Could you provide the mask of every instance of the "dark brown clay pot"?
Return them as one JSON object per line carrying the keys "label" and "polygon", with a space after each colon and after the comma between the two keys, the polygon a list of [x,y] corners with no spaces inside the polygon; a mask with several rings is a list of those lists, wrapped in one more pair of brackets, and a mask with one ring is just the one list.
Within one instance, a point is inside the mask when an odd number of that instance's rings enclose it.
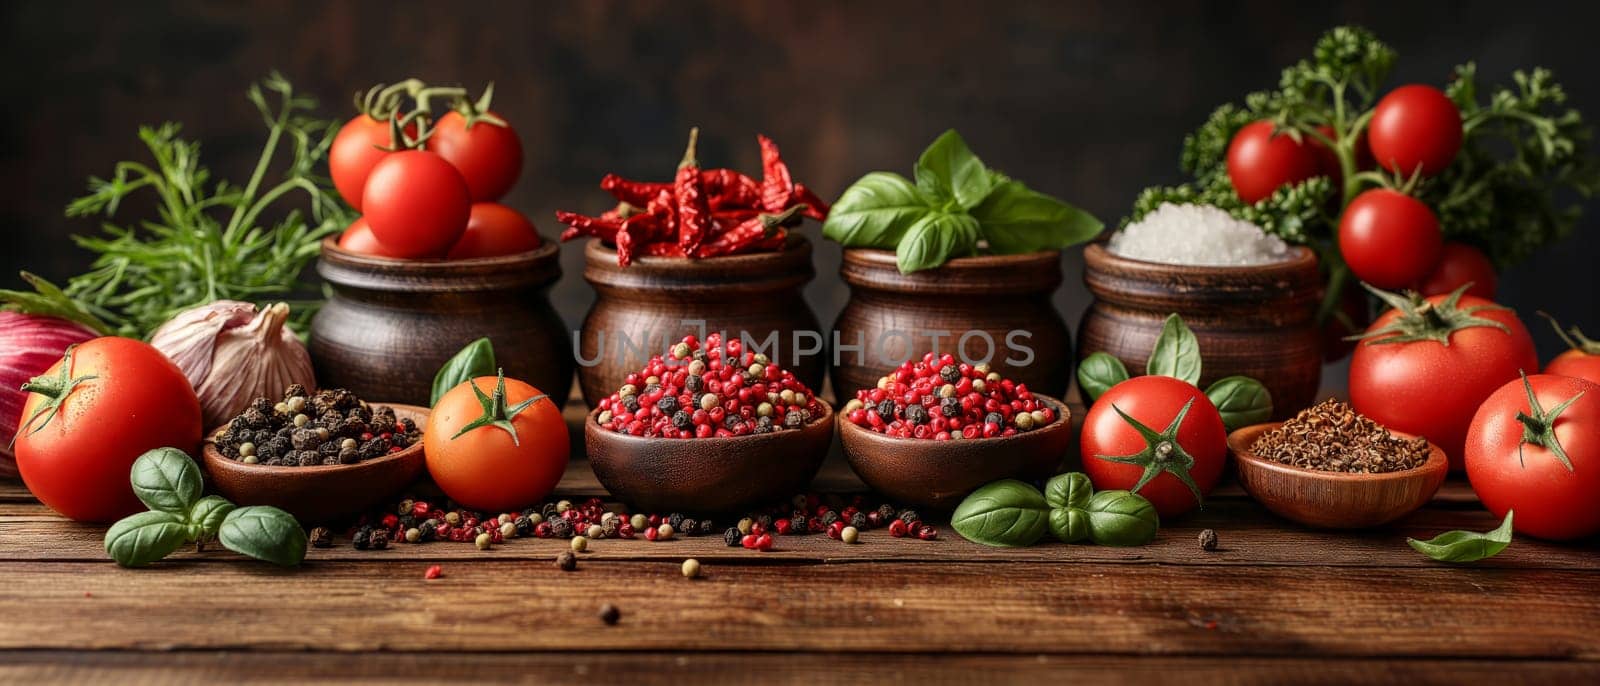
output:
{"label": "dark brown clay pot", "polygon": [[795,359],[795,331],[815,332],[823,341],[807,336],[800,344],[808,349],[826,342],[817,319],[801,295],[801,288],[814,277],[811,244],[805,237],[792,233],[783,251],[695,260],[657,257],[637,257],[629,267],[619,267],[615,250],[594,239],[586,245],[584,277],[598,294],[583,323],[577,347],[578,375],[583,395],[591,408],[622,386],[623,379],[684,336],[723,332],[735,340],[743,331],[760,347],[775,333],[776,354],[772,348],[762,350],[814,391],[820,388],[827,360],[825,350]]}
{"label": "dark brown clay pot", "polygon": [[1262,382],[1272,394],[1275,417],[1286,418],[1311,404],[1319,387],[1322,361],[1319,330],[1313,321],[1323,286],[1314,252],[1302,247],[1293,248],[1294,258],[1284,262],[1252,267],[1179,266],[1134,260],[1113,255],[1101,240],[1085,247],[1085,283],[1095,298],[1079,327],[1079,358],[1104,351],[1120,359],[1133,374],[1142,374],[1166,318],[1176,311],[1198,338],[1203,363],[1200,387],[1230,375],[1244,375]]}
{"label": "dark brown clay pot", "polygon": [[600,410],[592,411],[585,420],[585,448],[595,475],[610,494],[642,511],[705,513],[735,512],[743,508],[773,504],[805,491],[826,457],[834,435],[835,414],[826,402],[818,401],[826,413],[799,429],[732,437],[681,439],[647,438],[607,430],[596,423]]}
{"label": "dark brown clay pot", "polygon": [[1070,411],[1063,402],[1035,393],[1037,397],[1049,402],[1059,415],[1056,421],[1045,427],[1008,437],[982,438],[942,441],[887,436],[844,420],[839,422],[842,446],[852,468],[864,482],[891,502],[942,511],[953,510],[968,493],[985,484],[1005,478],[1040,479],[1052,476],[1074,442]]}
{"label": "dark brown clay pot", "polygon": [[1231,433],[1227,440],[1230,452],[1234,455],[1241,485],[1251,496],[1275,514],[1310,527],[1334,529],[1354,529],[1376,527],[1399,519],[1415,511],[1430,501],[1445,480],[1448,470],[1448,461],[1443,450],[1430,443],[1430,456],[1422,466],[1408,470],[1378,474],[1343,473],[1301,468],[1258,457],[1250,449],[1261,435],[1281,425],[1276,422],[1240,428]]}
{"label": "dark brown clay pot", "polygon": [[[208,479],[222,495],[238,505],[269,505],[285,510],[307,525],[328,523],[366,510],[399,493],[416,480],[425,470],[425,456],[421,441],[400,452],[350,465],[323,465],[307,467],[272,466],[239,462],[223,455],[209,438],[202,449],[202,458]],[[372,404],[392,406],[398,418],[410,418],[420,426],[425,424],[430,410],[422,407],[384,403]],[[214,438],[227,427],[221,427],[207,435]]]}
{"label": "dark brown clay pot", "polygon": [[429,404],[432,381],[440,366],[467,344],[485,335],[493,342],[496,360],[508,376],[529,382],[561,405],[569,392],[573,365],[568,330],[549,302],[547,290],[561,276],[557,243],[547,241],[534,251],[510,256],[464,260],[398,260],[360,255],[344,251],[327,238],[316,270],[334,289],[331,298],[313,320],[310,347],[319,385],[347,389],[364,398],[382,398],[423,406]]}
{"label": "dark brown clay pot", "polygon": [[[1051,304],[1051,295],[1062,283],[1059,250],[1019,255],[965,257],[951,260],[942,267],[901,275],[893,251],[869,249],[844,249],[840,275],[851,287],[851,298],[833,326],[838,346],[833,356],[838,360],[831,374],[836,399],[851,399],[857,389],[875,387],[878,379],[909,357],[918,357],[936,348],[941,352],[955,352],[965,334],[964,359],[976,362],[992,354],[989,364],[1004,377],[1025,383],[1036,393],[1059,396],[1067,389],[1072,368],[1071,339],[1065,322]],[[1031,350],[1033,360],[1027,360],[1024,347]],[[859,351],[845,347],[863,344]]]}

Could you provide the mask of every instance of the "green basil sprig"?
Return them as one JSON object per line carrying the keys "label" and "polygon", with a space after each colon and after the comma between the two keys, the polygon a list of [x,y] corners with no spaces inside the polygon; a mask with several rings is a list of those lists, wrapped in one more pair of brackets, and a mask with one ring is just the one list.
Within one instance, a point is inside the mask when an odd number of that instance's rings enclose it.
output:
{"label": "green basil sprig", "polygon": [[1472,562],[1492,557],[1506,548],[1512,541],[1512,525],[1514,511],[1508,510],[1501,524],[1495,529],[1484,534],[1458,530],[1446,532],[1426,541],[1408,538],[1407,542],[1415,550],[1434,560],[1446,562]]}
{"label": "green basil sprig", "polygon": [[306,533],[291,515],[277,508],[262,506],[239,508],[219,496],[200,497],[203,486],[200,470],[187,454],[172,448],[158,448],[138,457],[131,470],[130,479],[135,493],[151,510],[123,518],[108,529],[104,541],[106,551],[113,560],[123,567],[146,566],[165,557],[189,542],[200,544],[216,538],[227,548],[252,557],[285,566],[295,565],[303,560],[306,550]]}
{"label": "green basil sprig", "polygon": [[952,514],[951,525],[956,531],[969,540],[987,545],[1001,547],[1023,547],[1035,544],[1046,532],[1049,508],[1044,496],[1034,487],[1018,480],[1006,479],[985,485],[967,496]]}
{"label": "green basil sprig", "polygon": [[[1146,375],[1165,375],[1197,385],[1201,376],[1203,364],[1196,336],[1177,313],[1172,313],[1165,321],[1147,364]],[[1217,380],[1203,391],[1217,408],[1228,431],[1269,420],[1273,410],[1271,394],[1258,380],[1236,375]],[[1077,372],[1079,387],[1089,401],[1093,401],[1113,387],[1132,377],[1121,360],[1105,352],[1095,352],[1086,357],[1079,365]]]}
{"label": "green basil sprig", "polygon": [[476,340],[464,347],[438,370],[432,384],[430,399],[430,407],[437,402],[442,395],[464,382],[482,376],[494,376],[498,368],[492,344],[488,337],[483,337]]}
{"label": "green basil sprig", "polygon": [[1066,544],[1089,540],[1102,545],[1127,546],[1143,545],[1154,538],[1160,524],[1153,505],[1140,495],[1126,491],[1094,492],[1089,478],[1082,472],[1059,474],[1047,483],[1044,493],[1024,482],[1008,479],[991,483],[974,491],[957,508],[952,518],[952,527],[966,539],[986,545],[1004,547],[1021,547],[1037,543],[1047,531]]}
{"label": "green basil sprig", "polygon": [[1136,493],[1122,490],[1112,490],[1095,493],[1084,510],[1088,513],[1088,526],[1091,539],[1097,544],[1115,546],[1136,546],[1143,545],[1153,540],[1159,527],[1159,520],[1156,510],[1148,500]]}
{"label": "green basil sprig", "polygon": [[824,235],[848,248],[896,249],[897,266],[903,274],[938,267],[950,259],[986,251],[995,254],[1017,254],[1068,247],[1091,239],[1101,231],[1103,223],[1083,211],[987,168],[953,129],[944,133],[924,150],[914,168],[915,183],[891,172],[870,172],[846,190],[831,209],[823,228]]}

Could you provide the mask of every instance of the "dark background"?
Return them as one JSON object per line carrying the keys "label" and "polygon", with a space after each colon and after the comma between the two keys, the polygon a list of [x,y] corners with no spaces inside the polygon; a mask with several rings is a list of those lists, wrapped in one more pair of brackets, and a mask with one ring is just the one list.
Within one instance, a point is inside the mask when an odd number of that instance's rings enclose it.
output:
{"label": "dark background", "polygon": [[[197,2],[94,3],[34,2],[5,4],[0,172],[5,241],[0,251],[0,287],[15,287],[19,268],[60,280],[83,269],[89,259],[67,236],[96,230],[95,221],[63,219],[61,210],[91,174],[109,175],[116,160],[145,158],[135,127],[173,119],[205,143],[205,160],[224,177],[244,181],[264,136],[259,119],[243,96],[246,85],[274,68],[321,99],[326,116],[351,116],[350,93],[407,76],[479,90],[486,81],[496,82],[496,108],[518,128],[526,146],[526,169],[505,202],[526,211],[549,237],[559,231],[550,214],[556,208],[597,212],[611,203],[595,184],[606,171],[664,180],[676,166],[688,127],[702,126],[701,161],[758,172],[757,131],[777,139],[799,178],[830,199],[867,170],[890,169],[908,173],[921,148],[945,128],[957,127],[986,162],[1115,224],[1142,186],[1180,181],[1177,160],[1181,139],[1219,104],[1275,83],[1281,68],[1308,54],[1318,34],[1348,21],[1369,27],[1401,53],[1392,82],[1442,83],[1453,64],[1475,58],[1486,83],[1505,83],[1514,68],[1551,67],[1579,109],[1600,120],[1600,81],[1594,74],[1596,5],[1571,3],[1295,3],[1278,0],[1228,3],[1064,2],[981,7],[973,2],[820,3],[653,2],[515,3],[282,2],[251,5]],[[1545,309],[1600,334],[1593,260],[1600,255],[1595,202],[1574,236],[1503,275],[1500,299],[1522,312],[1547,358],[1562,347],[1533,310]],[[818,275],[806,295],[824,322],[830,322],[848,294],[836,277],[838,246],[818,240]],[[563,253],[566,275],[553,297],[570,326],[579,322],[593,294],[580,278],[581,252],[574,244]],[[1066,284],[1055,303],[1074,324],[1087,303],[1077,251],[1068,251]]]}

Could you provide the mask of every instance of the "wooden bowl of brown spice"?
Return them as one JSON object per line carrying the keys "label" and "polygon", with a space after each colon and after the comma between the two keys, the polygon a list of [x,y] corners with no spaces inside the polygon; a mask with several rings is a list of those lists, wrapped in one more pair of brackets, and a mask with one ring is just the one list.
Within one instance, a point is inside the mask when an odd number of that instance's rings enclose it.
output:
{"label": "wooden bowl of brown spice", "polygon": [[1255,499],[1277,515],[1311,527],[1334,529],[1358,529],[1383,525],[1410,514],[1431,500],[1449,472],[1444,451],[1423,439],[1388,430],[1336,400],[1330,398],[1287,421],[1242,427],[1228,435],[1228,446],[1236,461],[1241,486]]}

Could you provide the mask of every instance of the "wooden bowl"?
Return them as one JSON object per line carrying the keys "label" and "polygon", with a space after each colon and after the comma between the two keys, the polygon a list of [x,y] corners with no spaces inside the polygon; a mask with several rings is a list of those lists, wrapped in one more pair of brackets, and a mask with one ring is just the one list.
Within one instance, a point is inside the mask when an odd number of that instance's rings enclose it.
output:
{"label": "wooden bowl", "polygon": [[[310,524],[327,523],[364,511],[401,492],[421,475],[425,467],[423,446],[421,441],[397,453],[348,465],[323,465],[304,467],[274,466],[244,463],[225,457],[212,442],[224,430],[220,428],[210,434],[202,450],[203,462],[211,482],[221,494],[238,505],[271,505],[287,511],[302,522]],[[426,423],[429,412],[427,408],[389,403],[368,403],[374,406],[385,405],[393,408],[397,418],[410,418],[420,426]]]}
{"label": "wooden bowl", "polygon": [[[1448,460],[1442,449],[1430,443],[1430,456],[1422,466],[1404,471],[1376,474],[1333,472],[1295,467],[1255,456],[1249,449],[1262,434],[1283,424],[1275,422],[1243,427],[1231,433],[1226,442],[1236,461],[1239,480],[1246,491],[1269,510],[1282,517],[1312,527],[1332,529],[1357,529],[1379,526],[1408,515],[1428,503],[1445,479],[1448,471]],[[1406,434],[1392,432],[1397,436],[1411,438]]]}
{"label": "wooden bowl", "polygon": [[1057,411],[1058,419],[1049,426],[1008,437],[981,438],[946,441],[891,437],[845,421],[839,421],[842,445],[851,467],[864,482],[898,506],[916,506],[937,511],[952,510],[968,493],[983,485],[1003,478],[1041,479],[1051,477],[1073,443],[1069,408],[1059,400],[1036,393],[1035,397],[1049,401]]}
{"label": "wooden bowl", "polygon": [[772,504],[806,490],[826,456],[834,435],[834,412],[826,402],[818,400],[825,413],[800,429],[733,437],[684,439],[647,438],[611,431],[597,424],[598,410],[591,412],[585,420],[585,447],[592,467],[600,483],[615,497],[643,511],[701,513],[735,512],[744,507]]}

